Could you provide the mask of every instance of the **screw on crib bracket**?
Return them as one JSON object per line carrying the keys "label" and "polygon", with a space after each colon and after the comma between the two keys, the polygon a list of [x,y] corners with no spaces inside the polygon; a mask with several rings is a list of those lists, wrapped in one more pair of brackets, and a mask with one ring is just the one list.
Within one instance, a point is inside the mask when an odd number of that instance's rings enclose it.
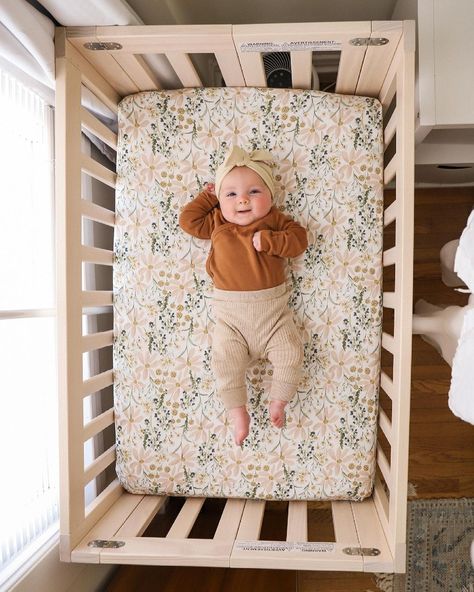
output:
{"label": "screw on crib bracket", "polygon": [[88,546],[96,548],[109,548],[113,549],[121,547],[125,545],[125,541],[114,541],[110,540],[96,539],[96,540],[89,541]]}
{"label": "screw on crib bracket", "polygon": [[389,43],[389,39],[385,38],[354,38],[349,41],[350,44],[354,46],[381,46]]}
{"label": "screw on crib bracket", "polygon": [[83,45],[87,49],[95,51],[108,50],[117,50],[122,49],[123,46],[121,44],[113,42],[88,42]]}
{"label": "screw on crib bracket", "polygon": [[343,553],[350,555],[371,556],[375,556],[380,555],[381,551],[379,549],[375,548],[368,548],[352,547],[348,547],[343,549]]}

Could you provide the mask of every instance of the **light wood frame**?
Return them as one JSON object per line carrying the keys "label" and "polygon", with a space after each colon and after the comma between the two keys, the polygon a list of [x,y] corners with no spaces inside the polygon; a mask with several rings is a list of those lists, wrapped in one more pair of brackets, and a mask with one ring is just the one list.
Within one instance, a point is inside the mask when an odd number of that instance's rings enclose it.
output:
{"label": "light wood frame", "polygon": [[[410,387],[413,254],[414,132],[414,22],[384,22],[326,23],[232,26],[129,26],[57,29],[56,158],[58,325],[61,461],[61,557],[64,561],[166,565],[188,565],[383,572],[403,572],[405,568],[408,443]],[[377,445],[377,474],[373,497],[362,502],[337,501],[332,503],[335,543],[327,546],[308,542],[308,504],[303,501],[289,502],[287,543],[259,542],[265,501],[228,499],[213,539],[193,540],[187,537],[202,507],[203,499],[189,498],[165,538],[140,537],[157,513],[166,513],[166,497],[127,494],[115,479],[86,508],[84,487],[115,462],[115,449],[113,445],[84,469],[84,442],[114,424],[113,409],[109,409],[83,426],[83,398],[113,385],[113,368],[83,380],[83,353],[113,345],[113,331],[82,335],[81,315],[111,311],[112,291],[87,291],[82,288],[82,263],[112,265],[113,252],[81,244],[81,223],[84,218],[109,226],[114,226],[114,212],[81,198],[81,172],[114,187],[116,174],[80,152],[81,127],[116,149],[117,136],[80,105],[82,84],[115,113],[121,97],[133,92],[160,88],[159,76],[151,70],[141,54],[164,53],[184,86],[202,85],[189,53],[214,53],[227,86],[266,86],[260,52],[242,52],[242,43],[300,43],[291,53],[293,86],[310,87],[311,43],[334,43],[341,51],[336,92],[378,97],[383,105],[385,145],[392,155],[384,167],[384,184],[395,182],[395,199],[384,212],[384,226],[395,224],[395,245],[383,252],[383,267],[395,266],[395,290],[384,293],[383,307],[394,311],[394,334],[383,333],[382,346],[394,357],[391,370],[382,371],[379,385],[391,402],[391,414],[380,409],[379,432],[386,443]],[[86,42],[119,43],[122,49],[91,51],[84,48]],[[382,37],[390,41],[385,45],[350,45],[351,38],[373,39]],[[91,540],[107,540],[106,547],[90,546]],[[117,540],[124,544],[117,548],[110,548]]]}

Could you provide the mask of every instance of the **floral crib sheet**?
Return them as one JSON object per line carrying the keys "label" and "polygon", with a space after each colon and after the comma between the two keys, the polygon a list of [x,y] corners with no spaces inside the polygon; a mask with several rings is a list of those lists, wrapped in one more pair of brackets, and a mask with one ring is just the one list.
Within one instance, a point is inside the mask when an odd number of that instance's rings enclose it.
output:
{"label": "floral crib sheet", "polygon": [[[371,494],[374,476],[382,310],[381,300],[383,152],[381,106],[376,99],[293,89],[214,88],[144,92],[124,98],[120,105],[114,277],[114,365],[117,456],[116,471],[123,486],[132,493],[275,499],[360,500]],[[234,446],[231,428],[216,393],[211,369],[213,318],[211,299],[212,284],[204,269],[210,243],[186,235],[178,226],[179,211],[212,177],[232,143],[249,150],[260,148],[271,150],[275,157],[276,205],[303,224],[308,230],[309,245],[302,257],[289,261],[287,273],[291,309],[304,340],[304,369],[297,395],[287,407],[286,426],[280,431],[270,424],[266,402],[272,373],[269,362],[259,361],[247,371],[251,429],[242,448]]]}

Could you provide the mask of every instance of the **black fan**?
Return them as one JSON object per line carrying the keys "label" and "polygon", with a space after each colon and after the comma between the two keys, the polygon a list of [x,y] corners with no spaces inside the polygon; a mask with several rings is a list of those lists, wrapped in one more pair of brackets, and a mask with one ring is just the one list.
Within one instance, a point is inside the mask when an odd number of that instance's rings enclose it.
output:
{"label": "black fan", "polygon": [[263,61],[266,79],[268,87],[277,88],[291,88],[292,84],[291,64],[290,53],[288,52],[275,52],[271,53],[263,54]]}

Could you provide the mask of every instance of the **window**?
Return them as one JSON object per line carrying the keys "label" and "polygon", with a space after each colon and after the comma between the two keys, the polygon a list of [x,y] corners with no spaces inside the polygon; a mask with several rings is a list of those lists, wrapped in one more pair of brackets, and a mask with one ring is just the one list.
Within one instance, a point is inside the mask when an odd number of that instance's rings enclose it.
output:
{"label": "window", "polygon": [[23,552],[31,552],[58,526],[58,464],[55,299],[54,295],[53,150],[53,110],[38,96],[0,69],[0,255],[1,280],[0,299],[0,427],[0,585],[15,569]]}

